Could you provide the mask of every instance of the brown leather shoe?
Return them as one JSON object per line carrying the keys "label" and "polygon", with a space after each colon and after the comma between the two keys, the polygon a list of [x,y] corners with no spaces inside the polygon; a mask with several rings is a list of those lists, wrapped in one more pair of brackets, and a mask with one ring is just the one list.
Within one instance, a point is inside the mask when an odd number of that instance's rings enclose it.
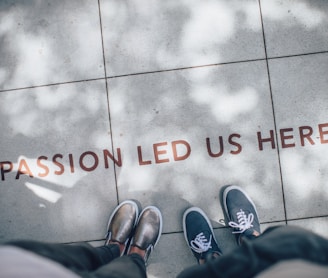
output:
{"label": "brown leather shoe", "polygon": [[116,207],[114,211],[109,218],[105,245],[112,243],[119,243],[124,245],[124,248],[120,255],[122,256],[127,248],[128,242],[133,233],[136,224],[138,220],[139,210],[139,205],[134,201],[130,200],[126,200]]}
{"label": "brown leather shoe", "polygon": [[131,240],[130,248],[132,246],[138,247],[140,249],[145,251],[144,260],[146,264],[152,251],[158,242],[160,238],[162,231],[162,217],[161,213],[157,207],[151,206],[147,206],[149,207],[144,208],[139,217],[137,226],[136,227],[134,235]]}

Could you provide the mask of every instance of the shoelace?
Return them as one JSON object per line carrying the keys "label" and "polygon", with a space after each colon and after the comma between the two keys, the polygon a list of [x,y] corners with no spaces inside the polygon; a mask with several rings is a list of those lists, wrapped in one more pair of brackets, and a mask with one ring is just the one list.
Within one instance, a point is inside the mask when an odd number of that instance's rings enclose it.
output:
{"label": "shoelace", "polygon": [[190,244],[192,249],[196,252],[198,253],[202,253],[208,251],[211,247],[212,249],[211,243],[212,235],[210,235],[210,240],[209,238],[208,242],[203,232],[202,232],[196,236],[194,240],[191,240]]}
{"label": "shoelace", "polygon": [[246,231],[248,229],[254,226],[252,224],[254,217],[253,213],[249,213],[247,217],[245,213],[241,208],[239,212],[237,212],[237,217],[238,223],[231,221],[229,222],[229,226],[236,229],[239,229],[239,231],[235,231],[232,233],[242,233]]}

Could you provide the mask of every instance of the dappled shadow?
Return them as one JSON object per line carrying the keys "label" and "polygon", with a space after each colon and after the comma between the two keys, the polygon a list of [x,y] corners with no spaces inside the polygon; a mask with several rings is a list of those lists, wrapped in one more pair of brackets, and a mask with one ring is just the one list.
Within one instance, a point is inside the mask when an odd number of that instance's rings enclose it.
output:
{"label": "dappled shadow", "polygon": [[[273,150],[270,146],[263,151],[258,150],[257,132],[263,132],[263,136],[267,137],[270,130],[274,128],[270,94],[265,61],[246,64],[232,65],[184,70],[173,72],[160,73],[118,78],[109,80],[112,123],[115,147],[121,146],[123,151],[123,166],[118,169],[118,181],[119,195],[123,199],[137,195],[146,203],[152,202],[158,204],[164,212],[165,223],[164,228],[165,232],[181,231],[181,212],[190,205],[196,205],[204,208],[216,223],[223,217],[220,207],[218,197],[220,187],[226,184],[237,183],[249,189],[259,206],[263,221],[284,220],[277,150]],[[184,140],[190,144],[191,152],[189,157],[182,161],[173,161],[171,142],[176,140]],[[160,150],[164,150],[160,158],[169,159],[169,163],[156,163],[153,143],[167,142]],[[142,148],[143,159],[152,161],[150,165],[139,165],[137,146]],[[210,138],[212,152],[217,153],[222,149],[222,156],[210,157],[205,139]],[[166,192],[171,192],[172,198],[161,198]],[[223,142],[222,146],[218,145],[220,135]],[[228,138],[235,134],[232,141]],[[182,148],[181,155],[186,151]]]}
{"label": "dappled shadow", "polygon": [[[285,219],[277,149],[272,149],[267,142],[264,152],[259,150],[257,132],[261,132],[263,137],[269,137],[271,130],[275,130],[269,83],[265,61],[249,63],[158,73],[109,79],[110,101],[115,146],[121,146],[123,150],[123,166],[119,171],[119,185],[121,199],[138,193],[146,202],[162,202],[163,209],[168,211],[166,215],[171,215],[176,208],[160,197],[163,191],[170,191],[175,198],[185,199],[193,205],[207,203],[213,199],[213,208],[208,208],[213,219],[220,220],[215,192],[219,186],[228,183],[237,183],[246,186],[259,205],[263,221],[277,221]],[[141,6],[120,2],[104,2],[102,11],[104,28],[104,41],[109,75],[124,75],[183,67],[197,66],[242,60],[261,60],[263,56],[263,39],[258,1],[237,2],[217,1],[209,1],[199,6],[197,0],[190,5],[167,3],[159,3],[146,9]],[[296,16],[296,23],[308,22],[313,30],[321,25],[325,26],[325,18],[321,16],[313,20],[313,14],[322,14],[321,7],[326,7],[321,0],[313,5],[308,1],[303,1],[296,4],[280,5],[277,0],[273,5],[266,1],[261,1],[265,24],[264,29],[266,38],[272,35],[268,21],[279,26],[291,15],[276,17],[283,10]],[[191,144],[191,156],[185,161],[173,161],[169,142],[182,139]],[[225,152],[221,157],[211,159],[206,151],[206,138],[210,138],[213,143],[219,136],[223,136]],[[156,165],[154,155],[153,144],[164,142],[164,152],[170,158],[170,162]],[[237,148],[228,141],[231,134],[241,135],[239,139],[235,138],[243,147],[242,153],[235,155],[229,153]],[[152,165],[138,165],[137,146],[143,147],[143,159],[151,160]],[[175,222],[170,218],[167,222],[167,232],[181,229],[178,217]],[[283,43],[271,40],[266,42],[268,47]],[[216,22],[212,22],[212,14],[222,14]],[[288,32],[292,33],[296,26],[288,26]],[[307,31],[308,26],[295,25]],[[278,98],[284,91],[274,92]],[[317,119],[312,118],[313,125],[317,123]],[[245,34],[246,41],[239,34]],[[199,9],[199,15],[194,12]]]}
{"label": "dappled shadow", "polygon": [[[218,236],[228,231],[223,227],[223,215],[219,202],[219,189],[226,184],[238,184],[246,190],[256,203],[262,222],[271,223],[286,221],[283,193],[287,194],[287,215],[293,218],[325,215],[327,199],[325,162],[326,147],[321,145],[280,149],[281,162],[275,138],[263,143],[263,151],[259,145],[259,133],[262,138],[269,138],[272,130],[280,137],[279,128],[297,128],[301,125],[315,126],[320,123],[327,122],[325,102],[327,80],[325,67],[316,73],[316,64],[300,64],[305,73],[297,76],[298,66],[288,72],[284,71],[286,65],[297,64],[293,59],[270,59],[277,56],[296,55],[328,50],[327,43],[327,4],[323,1],[225,1],[221,0],[169,1],[100,1],[101,27],[97,1],[23,1],[9,0],[0,2],[0,87],[1,161],[13,162],[13,169],[0,182],[1,218],[1,241],[11,238],[33,238],[64,242],[84,240],[97,240],[102,239],[109,211],[120,201],[129,198],[138,199],[144,205],[156,205],[163,211],[165,236],[180,235],[182,214],[188,206],[199,206],[209,215]],[[112,163],[107,168],[102,155],[104,149],[111,151],[111,135],[116,156],[120,150],[122,163],[114,168]],[[99,158],[99,164],[92,172],[81,169],[81,156],[87,152],[85,164],[90,168],[95,164],[93,153]],[[46,170],[37,163],[40,156],[49,158],[41,165],[48,165],[50,173],[46,177],[38,176]],[[30,178],[27,170],[19,170],[22,158],[30,165],[35,178]],[[60,175],[54,173],[62,168],[52,161],[57,153],[63,156],[58,160],[66,171]],[[270,60],[266,62],[260,7],[262,12],[267,54]],[[302,199],[300,214],[292,211]],[[164,263],[159,261],[152,273],[162,268]],[[301,90],[300,79],[309,86]],[[307,59],[322,59],[318,55],[312,55]],[[309,201],[316,199],[315,211]],[[109,78],[105,81],[104,64]],[[318,184],[313,191],[310,182]],[[319,106],[314,96],[324,103]],[[283,184],[280,173],[280,162],[282,166]],[[102,51],[101,26],[104,46]],[[186,146],[191,147],[188,156]],[[109,99],[110,119],[107,105]]]}
{"label": "dappled shadow", "polygon": [[266,40],[267,52],[269,57],[294,55],[317,52],[323,51],[327,51],[328,47],[328,33],[327,29],[328,23],[328,8],[327,1],[323,0],[318,0],[312,1],[308,0],[294,1],[281,1],[261,0],[264,27]]}
{"label": "dappled shadow", "polygon": [[104,77],[104,73],[101,43],[101,35],[97,1],[62,1],[58,4],[51,1],[34,1],[11,0],[0,2],[0,53],[1,57],[0,70],[0,90],[34,86]]}
{"label": "dappled shadow", "polygon": [[1,240],[17,238],[35,238],[53,241],[70,241],[96,239],[103,238],[106,223],[102,220],[108,217],[109,211],[116,206],[115,182],[112,159],[104,159],[103,149],[111,152],[111,145],[105,80],[99,81],[44,87],[6,92],[1,92],[1,115],[0,120],[2,134],[0,138],[1,152],[1,178],[0,182],[1,190]]}
{"label": "dappled shadow", "polygon": [[[327,107],[328,97],[326,92],[328,84],[326,74],[328,67],[328,57],[324,54],[319,54],[303,57],[293,57],[274,60],[269,62],[273,93],[273,100],[277,111],[276,116],[278,130],[285,129],[286,145],[281,151],[281,162],[283,178],[284,178],[287,215],[289,219],[322,215],[327,215],[328,206],[327,202],[328,194],[327,183],[325,178],[327,175],[327,132],[328,128]],[[307,138],[304,135],[308,134]]]}
{"label": "dappled shadow", "polygon": [[153,1],[152,4],[146,2],[142,5],[133,2],[101,1],[104,31],[104,42],[108,75],[113,76],[177,68],[261,58],[265,58],[264,48],[261,29],[261,23],[258,1],[223,1],[211,0],[209,1],[183,1],[173,2]]}

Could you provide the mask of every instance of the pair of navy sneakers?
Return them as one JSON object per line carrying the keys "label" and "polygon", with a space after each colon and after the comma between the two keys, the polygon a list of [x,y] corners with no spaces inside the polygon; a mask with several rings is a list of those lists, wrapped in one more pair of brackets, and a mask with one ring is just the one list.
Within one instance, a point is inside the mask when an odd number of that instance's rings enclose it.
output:
{"label": "pair of navy sneakers", "polygon": [[[245,238],[253,238],[261,234],[260,225],[256,208],[254,203],[244,190],[237,186],[236,185],[226,186],[222,193],[221,200],[223,210],[229,226],[233,229],[232,233],[236,235],[237,244],[240,245]],[[198,263],[203,263],[218,256],[222,255],[222,253],[215,238],[212,226],[206,214],[199,207],[191,207],[184,212],[183,219],[183,228],[186,241],[191,250],[196,258]]]}

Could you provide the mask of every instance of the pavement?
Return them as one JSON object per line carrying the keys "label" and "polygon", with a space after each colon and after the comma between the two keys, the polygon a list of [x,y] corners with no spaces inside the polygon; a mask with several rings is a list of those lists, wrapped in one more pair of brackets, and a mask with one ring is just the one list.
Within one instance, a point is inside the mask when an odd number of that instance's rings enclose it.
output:
{"label": "pavement", "polygon": [[196,263],[184,240],[181,223],[183,212],[192,205],[202,208],[211,220],[224,253],[235,247],[234,237],[225,223],[219,200],[220,189],[227,184],[239,185],[251,196],[257,207],[263,229],[273,225],[299,225],[328,238],[328,14],[328,1],[228,0],[134,1],[95,0],[29,1],[7,0],[0,2],[0,171],[0,242],[15,239],[33,239],[64,243],[89,242],[96,246],[103,244],[108,218],[117,204],[126,199],[138,199],[143,206],[155,205],[162,211],[164,223],[162,236],[149,261],[148,277],[174,277],[183,269]]}

